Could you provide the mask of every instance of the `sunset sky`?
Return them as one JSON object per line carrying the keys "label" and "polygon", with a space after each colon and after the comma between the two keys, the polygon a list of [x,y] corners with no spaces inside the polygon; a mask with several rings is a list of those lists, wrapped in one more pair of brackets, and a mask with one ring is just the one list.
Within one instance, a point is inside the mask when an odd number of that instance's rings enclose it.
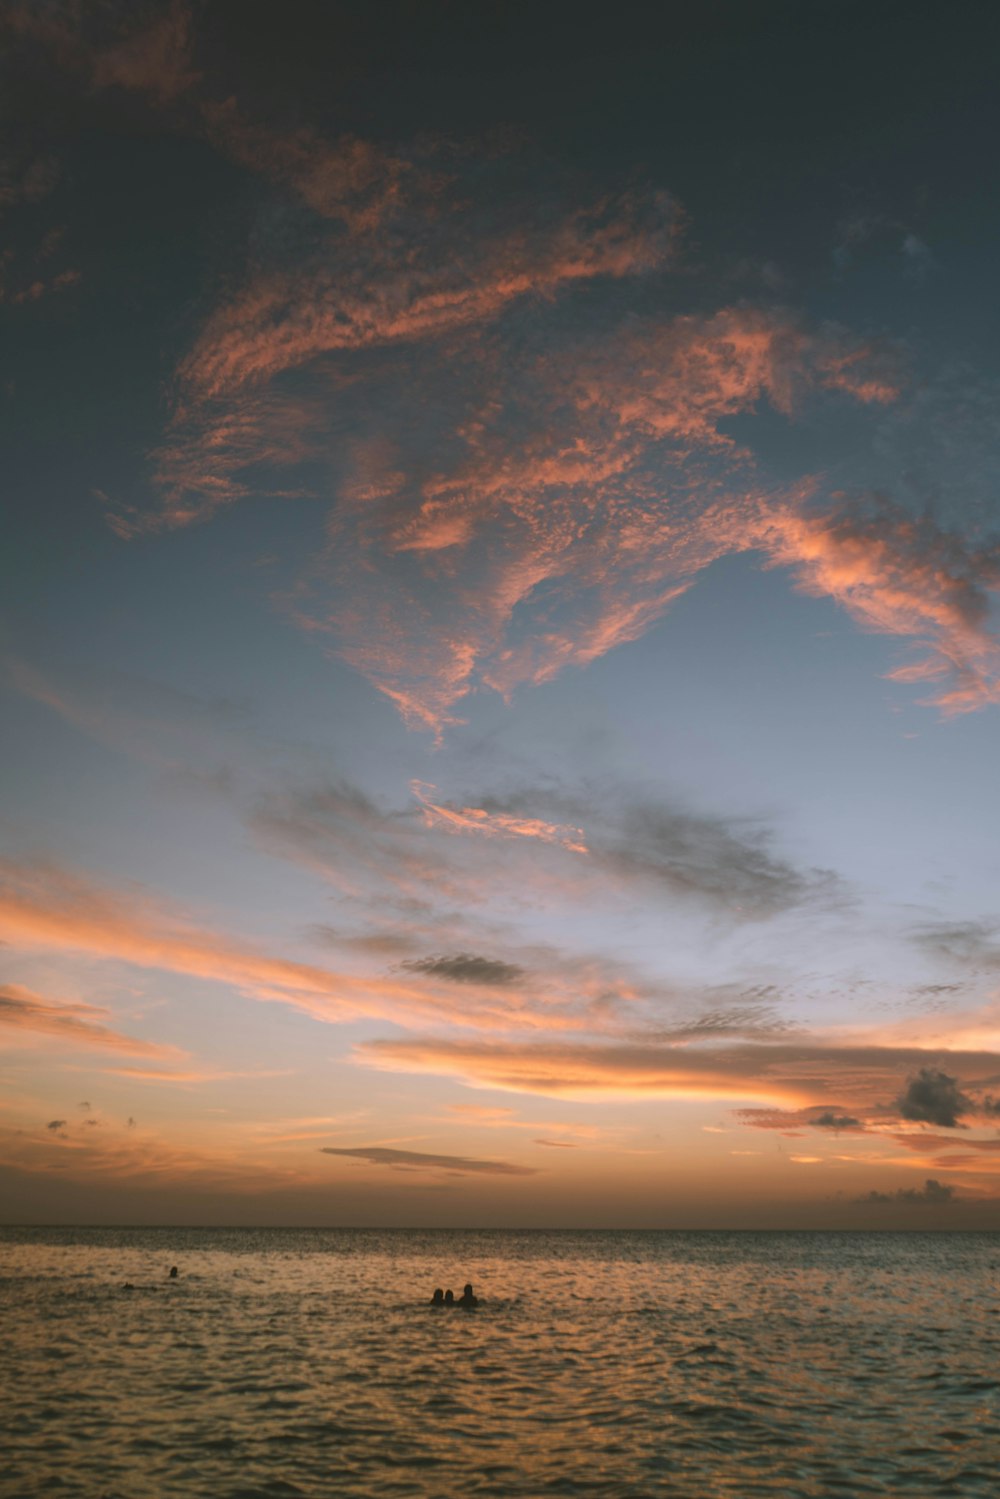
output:
{"label": "sunset sky", "polygon": [[0,1221],[21,1222],[690,1227],[1000,1227],[1000,505],[996,5],[794,0],[609,5],[222,1],[28,0],[0,5],[0,415],[4,429],[5,565],[0,611],[3,774],[0,835]]}

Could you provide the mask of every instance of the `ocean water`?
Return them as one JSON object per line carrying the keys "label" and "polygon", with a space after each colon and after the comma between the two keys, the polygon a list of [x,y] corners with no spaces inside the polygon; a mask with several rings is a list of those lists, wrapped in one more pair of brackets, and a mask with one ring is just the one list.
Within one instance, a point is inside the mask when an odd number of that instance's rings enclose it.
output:
{"label": "ocean water", "polygon": [[[683,1496],[988,1496],[1000,1489],[1000,1234],[656,1233],[0,1229],[0,1494],[6,1496],[85,1496],[89,1499],[274,1499],[353,1496]],[[484,1301],[476,1311],[434,1311],[427,1304],[435,1286],[460,1289],[470,1279]]]}

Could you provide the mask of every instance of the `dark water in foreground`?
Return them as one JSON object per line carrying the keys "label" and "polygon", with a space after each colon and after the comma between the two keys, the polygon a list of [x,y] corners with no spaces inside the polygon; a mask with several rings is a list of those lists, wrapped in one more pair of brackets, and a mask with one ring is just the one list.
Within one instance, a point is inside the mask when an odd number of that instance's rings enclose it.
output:
{"label": "dark water in foreground", "polygon": [[[685,1496],[995,1496],[1000,1488],[1000,1234],[519,1233],[0,1229],[0,1389],[0,1494],[136,1498],[290,1496]],[[476,1312],[433,1312],[424,1305],[435,1285],[460,1287],[469,1278],[487,1301]]]}

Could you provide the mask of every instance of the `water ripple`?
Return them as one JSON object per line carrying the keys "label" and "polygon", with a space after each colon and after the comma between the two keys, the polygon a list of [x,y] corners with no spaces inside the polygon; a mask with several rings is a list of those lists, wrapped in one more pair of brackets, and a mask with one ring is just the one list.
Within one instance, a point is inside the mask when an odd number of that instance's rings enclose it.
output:
{"label": "water ripple", "polygon": [[[674,1499],[826,1499],[872,1495],[993,1499],[1000,1446],[998,1235],[559,1234],[0,1230],[1,1377],[9,1394],[0,1417],[4,1499],[168,1499],[201,1495],[230,1499],[380,1495],[441,1499],[568,1495],[613,1499],[664,1492]],[[427,1308],[430,1288],[472,1278],[486,1299],[474,1314]]]}

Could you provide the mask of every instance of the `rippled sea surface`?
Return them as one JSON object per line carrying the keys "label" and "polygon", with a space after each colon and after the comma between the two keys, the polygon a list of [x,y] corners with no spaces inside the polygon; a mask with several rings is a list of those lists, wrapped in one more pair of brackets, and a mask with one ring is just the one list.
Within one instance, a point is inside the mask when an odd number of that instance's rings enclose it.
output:
{"label": "rippled sea surface", "polygon": [[[1000,1487],[1000,1234],[574,1233],[0,1229],[0,1491],[5,1496],[222,1496],[541,1496],[891,1495],[996,1496]],[[460,1288],[469,1279],[484,1300],[476,1311],[434,1311],[426,1305],[435,1286]]]}

